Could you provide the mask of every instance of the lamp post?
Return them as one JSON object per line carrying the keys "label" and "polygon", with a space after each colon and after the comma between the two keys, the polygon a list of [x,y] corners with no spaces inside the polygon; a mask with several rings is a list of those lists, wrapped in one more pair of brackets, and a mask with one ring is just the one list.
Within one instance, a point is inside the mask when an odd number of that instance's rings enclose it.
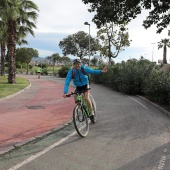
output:
{"label": "lamp post", "polygon": [[87,22],[85,22],[84,25],[89,25],[89,67],[90,65],[90,24]]}
{"label": "lamp post", "polygon": [[155,43],[150,43],[153,44],[152,55],[152,61],[153,63],[153,59],[154,49],[154,44],[157,44]]}

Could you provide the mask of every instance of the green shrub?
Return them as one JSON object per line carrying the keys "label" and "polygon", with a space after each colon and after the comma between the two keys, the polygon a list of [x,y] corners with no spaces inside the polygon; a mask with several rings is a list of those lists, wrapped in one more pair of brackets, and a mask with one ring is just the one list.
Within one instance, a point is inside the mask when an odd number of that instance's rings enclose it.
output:
{"label": "green shrub", "polygon": [[21,69],[19,71],[21,75],[23,72],[23,70]]}
{"label": "green shrub", "polygon": [[29,65],[29,69],[32,69],[34,67],[31,65]]}
{"label": "green shrub", "polygon": [[120,91],[127,94],[133,95],[138,94],[142,94],[143,84],[144,79],[147,77],[154,66],[154,65],[147,60],[141,60],[139,61],[135,59],[131,59],[133,60],[128,60],[126,63],[124,62],[119,65],[119,67],[117,75],[115,75],[115,80],[118,81],[114,83],[118,83],[117,87],[119,91]]}
{"label": "green shrub", "polygon": [[43,68],[41,74],[42,75],[48,75],[48,71],[47,68]]}
{"label": "green shrub", "polygon": [[[90,81],[95,83],[98,84],[103,83],[104,85],[103,81],[104,77],[103,79],[103,74],[98,74],[100,75],[90,75]],[[99,68],[95,67],[94,71],[95,70],[102,70],[104,66],[104,65],[101,64]]]}
{"label": "green shrub", "polygon": [[145,86],[144,91],[143,89],[145,95],[151,100],[160,104],[170,104],[170,73],[165,71],[154,69],[153,69],[151,73],[147,79],[145,79]]}
{"label": "green shrub", "polygon": [[39,68],[40,66],[43,70],[43,68],[47,68],[47,64],[43,63],[39,63],[38,66]]}
{"label": "green shrub", "polygon": [[32,69],[30,72],[31,75],[33,75],[35,71]]}
{"label": "green shrub", "polygon": [[[108,72],[101,75],[92,75],[92,81],[96,83],[101,83],[113,89],[114,90],[119,91],[124,93],[133,95],[138,94],[142,94],[143,90],[143,83],[144,79],[148,76],[153,67],[156,65],[147,60],[142,59],[140,60],[133,59],[126,62],[125,62],[114,64],[108,68]],[[104,65],[99,68],[102,69],[103,69]]]}
{"label": "green shrub", "polygon": [[70,66],[63,66],[59,69],[58,73],[59,77],[64,78],[66,77],[68,72],[70,68]]}
{"label": "green shrub", "polygon": [[57,76],[58,75],[58,71],[54,71],[54,76]]}

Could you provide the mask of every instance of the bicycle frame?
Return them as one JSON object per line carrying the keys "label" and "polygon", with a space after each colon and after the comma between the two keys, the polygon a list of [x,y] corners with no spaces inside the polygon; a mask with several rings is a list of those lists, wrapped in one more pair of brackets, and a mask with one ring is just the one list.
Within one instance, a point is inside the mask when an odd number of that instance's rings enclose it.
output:
{"label": "bicycle frame", "polygon": [[[90,110],[87,104],[87,101],[85,99],[84,92],[71,92],[71,94],[67,94],[66,97],[70,97],[72,95],[77,95],[75,96],[76,100],[76,104],[73,110],[73,120],[74,126],[78,134],[82,137],[86,137],[89,131],[89,123],[90,123],[89,119],[91,114],[90,115]],[[90,100],[91,100],[94,111],[94,112],[96,118],[96,104],[92,95],[90,95]]]}
{"label": "bicycle frame", "polygon": [[88,119],[90,116],[90,111],[84,96],[84,93],[82,92],[77,93],[79,92],[72,92],[72,93],[67,95],[67,97],[70,97],[72,95],[76,95],[76,103],[77,105],[81,105],[84,109],[86,112]]}
{"label": "bicycle frame", "polygon": [[77,105],[81,105],[84,109],[86,112],[88,119],[90,116],[90,111],[84,96],[84,93],[77,93],[76,96],[76,101]]}

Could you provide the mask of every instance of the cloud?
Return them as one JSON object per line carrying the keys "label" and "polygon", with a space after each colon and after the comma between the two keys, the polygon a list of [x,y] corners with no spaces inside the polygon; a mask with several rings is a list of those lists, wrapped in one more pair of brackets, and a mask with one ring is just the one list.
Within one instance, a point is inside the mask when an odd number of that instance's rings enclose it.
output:
{"label": "cloud", "polygon": [[87,10],[88,6],[84,4],[81,0],[50,0],[47,2],[43,2],[42,4],[42,0],[34,0],[34,2],[38,5],[40,12],[39,11],[39,16],[37,24],[38,24],[38,29],[34,31],[39,32],[47,32],[65,33],[69,34],[74,33],[80,30],[84,27],[84,31],[86,29],[84,25],[85,20],[86,21],[91,22],[92,16]]}
{"label": "cloud", "polygon": [[[35,38],[29,35],[27,39],[31,48],[36,48],[39,52],[40,56],[45,57],[54,53],[59,53],[62,57],[62,50],[58,47],[59,43],[62,39],[67,37],[68,35],[73,34],[79,31],[83,31],[89,33],[89,29],[88,25],[83,25],[86,21],[90,23],[90,34],[94,37],[96,37],[97,30],[95,25],[92,21],[94,14],[88,12],[88,6],[84,4],[81,0],[50,0],[46,1],[38,0],[34,0],[34,4],[35,2],[39,8],[39,16],[37,22],[37,29],[35,29]],[[142,25],[143,20],[147,17],[148,11],[144,11],[139,15],[138,15],[136,19],[132,20],[128,26],[130,39],[132,40],[131,46],[127,48],[122,52],[119,55],[115,60],[117,62],[122,60],[126,60],[130,58],[135,58],[139,59],[142,55],[148,59],[151,60],[153,55],[154,60],[162,59],[163,49],[157,50],[157,43],[153,46],[151,43],[159,42],[161,39],[168,38],[168,29],[166,29],[160,34],[156,34],[156,26],[151,27],[146,30]],[[170,52],[168,48],[167,54],[168,58],[168,62],[170,62]]]}

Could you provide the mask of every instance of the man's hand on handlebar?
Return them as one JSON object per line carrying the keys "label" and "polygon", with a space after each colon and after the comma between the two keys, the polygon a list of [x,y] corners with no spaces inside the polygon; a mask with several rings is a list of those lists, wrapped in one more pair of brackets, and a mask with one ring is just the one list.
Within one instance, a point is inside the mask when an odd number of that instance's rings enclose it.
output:
{"label": "man's hand on handlebar", "polygon": [[63,94],[63,96],[64,98],[69,97],[72,95],[77,94],[73,92],[69,93],[71,94]]}
{"label": "man's hand on handlebar", "polygon": [[90,88],[86,88],[88,89],[81,91],[83,92],[72,92],[69,94],[63,94],[63,96],[64,98],[69,97],[76,94],[83,93],[87,90],[90,90]]}

